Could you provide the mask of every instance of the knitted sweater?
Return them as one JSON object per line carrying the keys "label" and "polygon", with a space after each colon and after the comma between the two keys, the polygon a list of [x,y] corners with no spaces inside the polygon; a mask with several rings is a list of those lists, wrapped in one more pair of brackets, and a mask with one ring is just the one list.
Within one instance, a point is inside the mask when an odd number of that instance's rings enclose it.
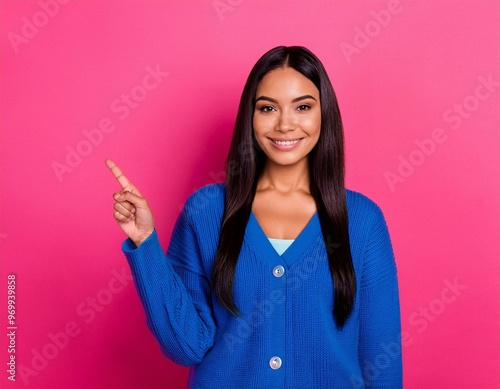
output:
{"label": "knitted sweater", "polygon": [[129,238],[121,245],[133,274],[134,282],[146,314],[146,322],[165,356],[178,364],[190,366],[189,387],[196,388],[398,388],[402,386],[401,327],[396,265],[385,220],[378,206],[362,194],[346,190],[351,251],[358,286],[352,313],[341,330],[337,328],[332,312],[334,290],[318,214],[314,215],[289,248],[280,257],[266,237],[254,214],[250,215],[237,264],[234,281],[234,301],[242,316],[235,317],[219,304],[210,287],[211,272],[217,248],[224,206],[225,184],[210,184],[199,189],[189,196],[176,222],[167,252],[161,248],[156,231],[137,248]]}

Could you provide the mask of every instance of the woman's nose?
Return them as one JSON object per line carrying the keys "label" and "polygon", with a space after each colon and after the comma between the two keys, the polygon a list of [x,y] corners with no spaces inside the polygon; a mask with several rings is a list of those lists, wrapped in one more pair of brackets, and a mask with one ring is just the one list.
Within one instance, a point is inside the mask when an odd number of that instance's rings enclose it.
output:
{"label": "woman's nose", "polygon": [[293,131],[296,127],[296,121],[294,116],[293,113],[287,112],[282,112],[280,115],[277,125],[275,129],[275,130],[283,132]]}

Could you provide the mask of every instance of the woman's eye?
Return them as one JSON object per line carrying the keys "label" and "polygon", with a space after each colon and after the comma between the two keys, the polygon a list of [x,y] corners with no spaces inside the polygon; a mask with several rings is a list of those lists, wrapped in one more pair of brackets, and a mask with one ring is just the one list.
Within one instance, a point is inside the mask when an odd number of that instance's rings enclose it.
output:
{"label": "woman's eye", "polygon": [[304,111],[310,109],[310,106],[305,104],[301,105],[297,108],[297,109],[301,111]]}
{"label": "woman's eye", "polygon": [[262,112],[270,112],[274,110],[275,109],[271,106],[263,106],[258,109]]}

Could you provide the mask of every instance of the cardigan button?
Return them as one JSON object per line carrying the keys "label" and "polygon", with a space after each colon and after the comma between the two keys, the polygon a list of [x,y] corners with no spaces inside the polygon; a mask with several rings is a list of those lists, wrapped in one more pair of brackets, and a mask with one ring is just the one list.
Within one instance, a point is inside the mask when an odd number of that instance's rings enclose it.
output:
{"label": "cardigan button", "polygon": [[280,265],[273,267],[273,275],[278,278],[282,277],[284,275],[285,271],[284,267]]}
{"label": "cardigan button", "polygon": [[279,357],[275,356],[271,358],[269,362],[270,367],[274,370],[276,370],[280,368],[282,364],[282,360]]}

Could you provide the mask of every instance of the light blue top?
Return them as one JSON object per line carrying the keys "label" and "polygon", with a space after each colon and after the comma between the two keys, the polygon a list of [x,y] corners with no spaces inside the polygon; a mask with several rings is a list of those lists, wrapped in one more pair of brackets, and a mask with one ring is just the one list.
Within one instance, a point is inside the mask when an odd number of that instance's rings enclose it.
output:
{"label": "light blue top", "polygon": [[281,256],[288,248],[294,241],[293,239],[284,239],[268,238],[268,239],[278,254],[279,255]]}
{"label": "light blue top", "polygon": [[225,184],[212,184],[200,188],[188,198],[173,230],[167,252],[162,249],[156,230],[137,248],[130,239],[124,240],[122,249],[131,268],[135,285],[145,312],[147,326],[156,339],[163,354],[176,363],[190,367],[188,387],[193,388],[402,388],[401,330],[397,272],[388,230],[381,209],[364,195],[346,190],[350,245],[357,288],[353,308],[343,327],[338,329],[334,319],[334,287],[329,267],[327,248],[317,212],[287,250],[279,255],[265,235],[254,214],[250,213],[235,271],[233,288],[234,302],[242,316],[234,315],[220,305],[210,283],[224,209]]}

